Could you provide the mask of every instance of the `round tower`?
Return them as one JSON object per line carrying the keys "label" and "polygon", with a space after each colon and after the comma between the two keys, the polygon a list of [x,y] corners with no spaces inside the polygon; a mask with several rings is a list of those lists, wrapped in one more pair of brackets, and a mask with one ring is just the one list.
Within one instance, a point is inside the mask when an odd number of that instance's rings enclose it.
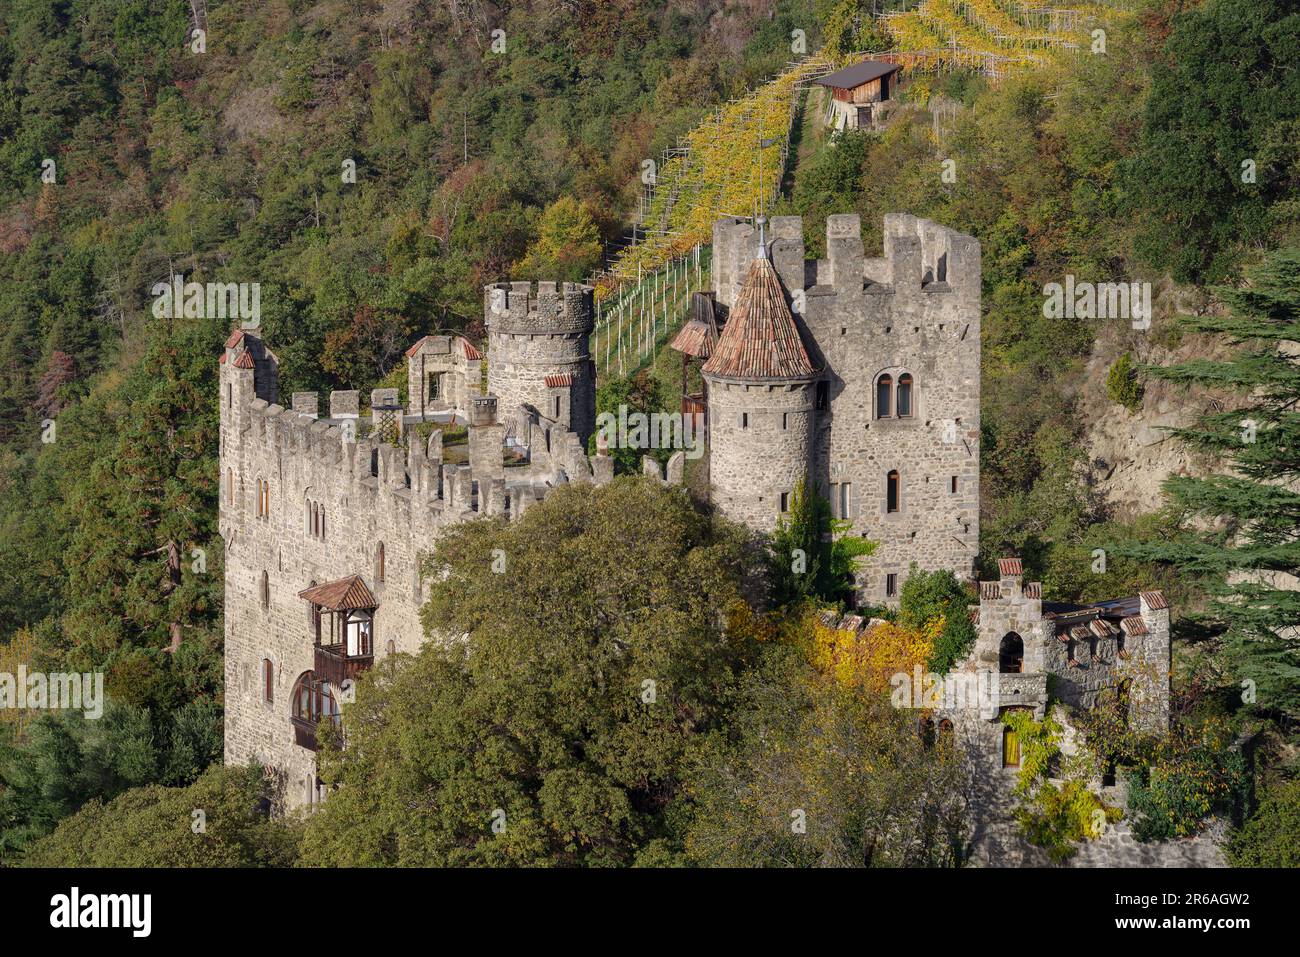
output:
{"label": "round tower", "polygon": [[777,274],[766,256],[753,259],[715,348],[701,370],[708,387],[709,468],[712,501],[724,515],[760,531],[771,531],[788,508],[796,486],[808,477],[814,444],[818,371],[814,369],[787,304]]}
{"label": "round tower", "polygon": [[590,336],[595,326],[594,288],[577,283],[513,282],[485,286],[485,318],[488,331],[488,392],[497,396],[500,421],[516,426],[515,437],[522,442],[530,442],[530,426],[536,425],[548,438],[553,431],[574,431],[585,446],[595,427],[595,366],[590,354]]}

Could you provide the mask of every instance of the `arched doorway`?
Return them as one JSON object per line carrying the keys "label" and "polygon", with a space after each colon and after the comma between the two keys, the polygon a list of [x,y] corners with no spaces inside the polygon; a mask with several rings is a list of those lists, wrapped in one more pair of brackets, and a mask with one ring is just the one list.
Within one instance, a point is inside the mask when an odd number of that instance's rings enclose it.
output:
{"label": "arched doorway", "polygon": [[1001,640],[999,651],[999,673],[1019,673],[1023,671],[1023,664],[1024,650],[1022,638],[1016,632],[1008,632]]}

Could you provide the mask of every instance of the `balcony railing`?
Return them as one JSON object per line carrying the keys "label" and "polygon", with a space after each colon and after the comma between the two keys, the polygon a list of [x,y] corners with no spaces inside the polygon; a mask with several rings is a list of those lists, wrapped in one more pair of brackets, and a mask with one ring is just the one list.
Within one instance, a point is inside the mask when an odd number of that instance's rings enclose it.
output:
{"label": "balcony railing", "polygon": [[338,688],[345,680],[354,679],[373,665],[373,654],[367,649],[367,654],[348,655],[345,644],[315,646],[315,673],[318,679],[326,681],[333,687]]}
{"label": "balcony railing", "polygon": [[294,728],[295,744],[312,751],[317,751],[316,723],[303,718],[292,717],[291,721]]}

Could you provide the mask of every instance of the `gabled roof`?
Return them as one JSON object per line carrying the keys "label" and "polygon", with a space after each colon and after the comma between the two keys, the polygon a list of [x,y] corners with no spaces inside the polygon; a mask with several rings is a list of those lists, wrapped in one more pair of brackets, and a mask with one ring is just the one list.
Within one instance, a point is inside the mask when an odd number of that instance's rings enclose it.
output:
{"label": "gabled roof", "polygon": [[714,309],[713,292],[695,292],[692,297],[691,316],[670,344],[671,348],[688,356],[705,359],[710,358],[718,338],[717,324]]}
{"label": "gabled roof", "polygon": [[816,80],[816,84],[839,89],[851,89],[901,69],[900,65],[874,60],[867,60],[831,73]]}
{"label": "gabled roof", "polygon": [[1019,576],[1023,574],[1022,562],[1019,558],[1013,557],[1011,558],[1002,558],[998,559],[999,574],[1003,577]]}
{"label": "gabled roof", "polygon": [[319,606],[333,611],[376,608],[378,604],[370,590],[366,587],[360,575],[353,575],[346,578],[314,586],[299,592],[299,597]]}
{"label": "gabled roof", "polygon": [[[460,349],[465,358],[472,360],[481,360],[483,356],[480,350],[478,349],[463,336],[454,337],[456,346]],[[404,355],[409,358],[415,355],[426,342],[436,337],[432,335],[426,335],[417,341],[405,351]]]}
{"label": "gabled roof", "polygon": [[244,335],[243,330],[237,328],[232,331],[230,336],[226,342],[224,347],[228,349],[233,348],[241,341]]}
{"label": "gabled roof", "polygon": [[1152,609],[1167,609],[1169,606],[1166,598],[1161,591],[1141,591],[1140,598]]}
{"label": "gabled roof", "polygon": [[251,370],[255,368],[255,363],[251,353],[246,347],[238,353],[233,362],[233,367],[235,368]]}
{"label": "gabled roof", "polygon": [[814,370],[788,306],[776,272],[767,257],[761,256],[753,260],[729,318],[708,361],[701,367],[704,374],[741,379],[798,379],[812,377]]}

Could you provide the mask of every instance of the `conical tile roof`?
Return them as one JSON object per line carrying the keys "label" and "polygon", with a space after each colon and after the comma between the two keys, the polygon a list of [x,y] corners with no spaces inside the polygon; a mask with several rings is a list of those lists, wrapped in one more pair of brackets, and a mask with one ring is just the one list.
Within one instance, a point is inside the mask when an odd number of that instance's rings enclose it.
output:
{"label": "conical tile roof", "polygon": [[738,296],[711,356],[701,369],[705,374],[742,379],[777,379],[808,378],[814,370],[785,299],[779,280],[769,260],[761,256],[753,260]]}

